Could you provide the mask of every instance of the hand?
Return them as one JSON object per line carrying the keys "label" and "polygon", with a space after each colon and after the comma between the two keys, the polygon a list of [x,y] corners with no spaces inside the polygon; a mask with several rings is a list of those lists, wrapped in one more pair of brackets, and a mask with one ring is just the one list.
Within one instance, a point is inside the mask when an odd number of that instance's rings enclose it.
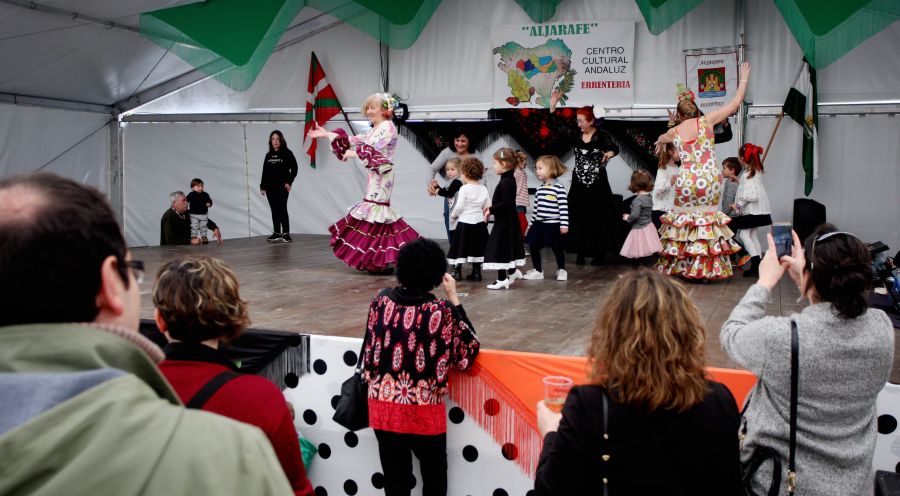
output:
{"label": "hand", "polygon": [[622,219],[623,221],[627,221],[627,220],[629,216],[629,214],[623,214]]}
{"label": "hand", "polygon": [[192,245],[197,245],[201,244],[201,242],[200,238],[191,238],[190,243]]}
{"label": "hand", "polygon": [[483,210],[485,222],[487,223],[489,220],[491,213],[490,214],[490,209],[489,207],[485,207]]}
{"label": "hand", "polygon": [[662,134],[654,144],[655,153],[658,155],[665,152],[665,145],[666,144],[661,141],[662,138]]}
{"label": "hand", "polygon": [[674,110],[668,109],[667,108],[668,120],[668,126],[671,127],[675,125],[676,118],[676,114]]}
{"label": "hand", "polygon": [[606,161],[610,160],[610,159],[615,157],[616,154],[615,153],[611,151],[606,151],[603,156]]}
{"label": "hand", "polygon": [[288,192],[292,191],[291,190],[291,185],[286,183],[285,186],[285,190]]}
{"label": "hand", "polygon": [[456,306],[460,305],[460,301],[456,289],[456,282],[450,273],[445,273],[443,277],[442,284],[444,290],[447,296],[447,299]]}
{"label": "hand", "polygon": [[357,153],[353,150],[348,150],[344,152],[344,155],[343,160],[345,161],[352,158],[356,158],[358,157]]}
{"label": "hand", "polygon": [[569,232],[569,228],[567,227],[562,227],[561,225],[560,229],[560,233],[562,234],[566,234]]}
{"label": "hand", "polygon": [[767,250],[761,261],[759,268],[759,278],[758,283],[771,291],[785,273],[785,264],[778,260],[777,256],[777,252],[772,235],[767,233]]}
{"label": "hand", "polygon": [[556,107],[560,99],[560,93],[558,89],[554,88],[551,92],[550,97],[551,106]]}
{"label": "hand", "polygon": [[740,206],[738,204],[734,203],[733,202],[730,206],[730,208],[733,210],[738,211],[740,210]]}
{"label": "hand", "polygon": [[670,179],[670,184],[674,186],[676,184],[678,177],[677,175],[673,175]]}
{"label": "hand", "polygon": [[556,432],[562,417],[562,413],[556,413],[550,410],[546,405],[543,400],[537,402],[537,421],[540,434],[542,438],[549,432]]}
{"label": "hand", "polygon": [[260,192],[260,193],[262,196],[266,196],[266,191],[261,189]]}
{"label": "hand", "polygon": [[315,138],[313,139],[320,138],[324,138],[328,137],[329,132],[324,129],[319,127],[315,122],[313,128],[306,134],[310,137]]}
{"label": "hand", "polygon": [[792,229],[792,238],[793,240],[791,254],[783,256],[781,260],[785,265],[788,274],[801,292],[801,294],[804,290],[803,285],[803,276],[806,263],[804,249],[802,244],[799,239],[798,235]]}
{"label": "hand", "polygon": [[739,76],[739,80],[745,82],[745,83],[749,80],[751,69],[750,63],[745,61],[740,67]]}
{"label": "hand", "polygon": [[206,206],[207,208],[211,208],[212,204],[211,203],[207,203]]}
{"label": "hand", "polygon": [[222,245],[223,243],[222,237],[219,228],[217,228],[213,230],[213,234],[219,245]]}

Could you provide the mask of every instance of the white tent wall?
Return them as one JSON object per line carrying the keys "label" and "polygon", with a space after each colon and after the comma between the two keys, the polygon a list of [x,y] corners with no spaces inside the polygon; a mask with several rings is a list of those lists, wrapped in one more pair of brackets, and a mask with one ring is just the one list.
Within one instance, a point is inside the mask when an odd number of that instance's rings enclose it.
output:
{"label": "white tent wall", "polygon": [[106,124],[110,116],[104,114],[44,108],[22,105],[0,104],[0,178],[39,171],[52,172],[98,188],[102,192],[109,194],[109,130]]}
{"label": "white tent wall", "polygon": [[[827,221],[854,233],[867,242],[882,241],[892,248],[892,255],[900,246],[900,203],[897,198],[900,187],[900,168],[897,161],[900,156],[900,118],[884,115],[869,115],[864,117],[852,116],[820,117],[819,136],[820,177],[816,180],[810,197],[827,207]],[[799,156],[802,142],[802,131],[799,125],[785,118],[765,163],[766,172],[763,181],[772,203],[774,221],[792,221],[793,199],[803,197],[804,177]],[[751,142],[765,144],[775,123],[773,118],[750,118],[747,140]]]}
{"label": "white tent wall", "polygon": [[[292,142],[290,136],[300,136],[303,123],[131,123],[125,129],[125,155],[127,159],[125,200],[126,240],[130,246],[158,245],[161,217],[168,206],[168,194],[177,190],[188,192],[191,179],[200,176],[214,203],[208,215],[219,225],[225,238],[271,234],[271,218],[267,201],[258,191],[269,132],[280,129],[301,165],[288,203],[292,232],[325,234],[329,225],[345,215],[348,207],[362,199],[366,181],[366,171],[356,162],[340,162],[331,154],[327,141],[321,143],[316,170],[306,165],[304,152],[297,142]],[[414,147],[401,137],[395,160],[395,183],[392,206],[398,209],[409,223],[426,236],[443,236],[442,199],[427,197],[425,190],[430,171]],[[358,123],[357,129],[365,128],[365,124]]]}

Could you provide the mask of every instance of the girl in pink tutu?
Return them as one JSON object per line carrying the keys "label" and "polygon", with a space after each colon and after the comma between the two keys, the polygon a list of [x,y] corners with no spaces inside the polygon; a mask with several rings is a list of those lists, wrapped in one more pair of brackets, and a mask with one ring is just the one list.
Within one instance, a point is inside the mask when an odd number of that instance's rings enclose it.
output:
{"label": "girl in pink tutu", "polygon": [[655,261],[656,255],[663,250],[655,227],[652,222],[653,201],[650,195],[654,188],[654,182],[652,177],[646,170],[637,170],[632,175],[628,189],[636,195],[631,203],[631,214],[623,214],[623,219],[631,225],[631,229],[619,254],[633,260],[633,265],[638,266],[641,262],[650,263]]}
{"label": "girl in pink tutu", "polygon": [[329,228],[334,255],[351,267],[377,274],[393,272],[390,264],[396,263],[399,249],[405,244],[419,237],[418,233],[403,220],[397,211],[391,208],[390,200],[394,183],[393,160],[398,134],[392,119],[399,102],[395,96],[385,93],[376,93],[366,99],[361,108],[372,125],[372,129],[361,135],[348,137],[343,128],[330,132],[316,125],[307,135],[313,138],[328,138],[331,142],[332,150],[342,162],[354,158],[368,170],[368,180],[364,199],[350,208],[348,214]]}

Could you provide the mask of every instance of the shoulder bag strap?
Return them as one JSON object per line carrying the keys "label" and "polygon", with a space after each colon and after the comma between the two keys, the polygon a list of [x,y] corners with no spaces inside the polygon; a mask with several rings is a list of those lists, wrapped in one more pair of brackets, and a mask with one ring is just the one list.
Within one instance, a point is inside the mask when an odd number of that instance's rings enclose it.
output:
{"label": "shoulder bag strap", "polygon": [[[609,409],[607,393],[604,388],[601,393],[602,397],[603,415],[602,413],[603,429],[603,440],[606,445],[609,438],[608,431],[608,407]],[[603,496],[608,496],[608,482],[607,477],[609,473],[606,469],[603,479]],[[609,455],[605,455],[608,460]]]}
{"label": "shoulder bag strap", "polygon": [[367,328],[362,339],[362,342],[358,357],[357,364],[355,368],[355,373],[362,374],[363,370],[364,355],[365,349],[366,344],[369,332]]}
{"label": "shoulder bag strap", "polygon": [[185,404],[186,408],[197,409],[201,409],[216,392],[223,386],[230,381],[240,376],[240,374],[228,370],[220,373],[214,377],[208,382]]}
{"label": "shoulder bag strap", "polygon": [[790,417],[789,419],[790,427],[788,473],[788,494],[793,495],[796,488],[795,454],[796,448],[797,414],[798,402],[798,377],[799,373],[798,368],[799,342],[798,331],[796,322],[792,319],[791,326],[791,379],[790,402]]}

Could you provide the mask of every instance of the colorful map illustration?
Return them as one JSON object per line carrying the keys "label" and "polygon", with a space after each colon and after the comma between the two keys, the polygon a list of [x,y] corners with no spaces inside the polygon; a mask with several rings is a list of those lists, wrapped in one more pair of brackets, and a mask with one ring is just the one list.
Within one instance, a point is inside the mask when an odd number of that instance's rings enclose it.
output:
{"label": "colorful map illustration", "polygon": [[546,108],[550,107],[550,95],[555,87],[560,93],[560,105],[564,105],[569,91],[573,88],[576,70],[570,68],[572,52],[561,39],[548,39],[544,44],[534,47],[524,47],[518,43],[511,41],[493,49],[492,53],[500,55],[499,69],[507,74],[507,84],[510,90],[510,96],[506,100],[510,105],[517,106],[521,103],[531,102],[533,96],[535,104]]}

